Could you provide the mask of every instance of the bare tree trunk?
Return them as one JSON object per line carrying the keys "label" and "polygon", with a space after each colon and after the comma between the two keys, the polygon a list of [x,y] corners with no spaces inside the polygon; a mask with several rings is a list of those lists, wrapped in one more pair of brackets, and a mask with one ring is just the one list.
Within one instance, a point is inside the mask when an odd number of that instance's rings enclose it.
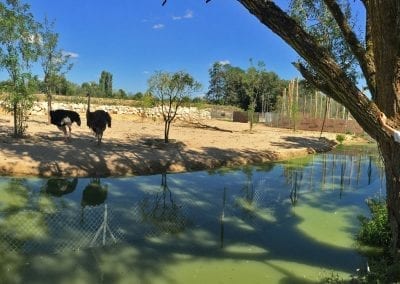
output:
{"label": "bare tree trunk", "polygon": [[171,121],[169,120],[165,120],[164,129],[164,141],[165,143],[169,143],[169,134]]}
{"label": "bare tree trunk", "polygon": [[51,122],[51,119],[50,112],[52,109],[52,97],[50,93],[48,93],[47,96],[47,104],[48,108],[47,110],[48,124],[52,123]]}
{"label": "bare tree trunk", "polygon": [[17,112],[18,110],[17,103],[14,103],[13,105],[13,109],[14,125],[14,137],[18,137],[18,116]]}
{"label": "bare tree trunk", "polygon": [[317,99],[318,91],[315,91],[314,98],[315,107],[314,114],[314,118],[317,118],[318,108],[318,103]]}
{"label": "bare tree trunk", "polygon": [[323,130],[326,122],[329,105],[330,99],[329,97],[326,101],[325,111],[323,121],[321,128],[320,135],[320,139],[322,136]]}

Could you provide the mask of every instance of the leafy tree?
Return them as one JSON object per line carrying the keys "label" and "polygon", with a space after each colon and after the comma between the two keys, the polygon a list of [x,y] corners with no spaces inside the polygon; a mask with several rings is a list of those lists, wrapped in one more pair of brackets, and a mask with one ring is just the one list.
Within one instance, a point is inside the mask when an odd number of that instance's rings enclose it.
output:
{"label": "leafy tree", "polygon": [[81,91],[85,94],[89,93],[95,97],[101,97],[101,93],[102,93],[98,84],[97,83],[92,81],[93,82],[85,82],[81,84]]}
{"label": "leafy tree", "polygon": [[101,74],[99,81],[99,87],[101,92],[107,97],[112,97],[113,93],[112,86],[112,74],[106,71],[102,71]]}
{"label": "leafy tree", "polygon": [[201,86],[190,74],[180,71],[175,73],[161,72],[157,72],[149,78],[148,82],[149,90],[161,103],[162,113],[164,121],[164,139],[165,143],[169,143],[169,137],[170,125],[175,118],[179,107],[180,107],[186,97],[190,97],[193,93],[201,88]]}
{"label": "leafy tree", "polygon": [[132,99],[139,100],[141,100],[143,98],[144,94],[142,92],[139,92],[135,93],[133,96],[132,94]]}
{"label": "leafy tree", "polygon": [[[257,67],[252,66],[247,70],[246,75],[244,79],[245,88],[249,101],[249,103],[247,107],[249,122],[250,122],[250,131],[252,131],[253,124],[254,118],[254,114],[256,106],[257,99],[261,92],[262,91],[261,68],[264,68],[265,65],[262,63],[259,64],[260,69],[255,68]],[[250,60],[250,61],[252,65],[252,60]]]}
{"label": "leafy tree", "polygon": [[44,87],[48,102],[48,121],[50,124],[50,119],[51,101],[52,99],[51,92],[55,90],[60,84],[60,80],[64,79],[64,84],[67,85],[65,80],[64,75],[67,72],[72,68],[72,64],[69,63],[70,55],[65,55],[62,50],[57,49],[59,35],[53,31],[54,27],[54,22],[49,22],[46,17],[39,33],[40,39],[40,62],[43,70],[44,76]]}
{"label": "leafy tree", "polygon": [[261,72],[262,90],[258,99],[256,111],[260,111],[264,113],[265,111],[269,112],[274,110],[277,102],[277,97],[280,96],[287,83],[286,81],[281,79],[275,72]]}
{"label": "leafy tree", "polygon": [[127,98],[127,94],[126,93],[123,89],[119,89],[113,96],[117,98],[123,99]]}
{"label": "leafy tree", "polygon": [[206,97],[208,101],[214,104],[223,104],[225,100],[225,96],[226,78],[225,73],[226,75],[227,64],[222,64],[219,62],[215,62],[211,68],[209,70],[210,81],[209,84],[209,89],[207,93],[206,92]]}
{"label": "leafy tree", "polygon": [[35,76],[30,76],[29,83],[28,83],[31,87],[32,85],[32,90],[34,93],[38,93],[42,92],[42,89],[44,89],[44,85],[42,81],[43,80],[40,80],[38,75],[33,75]]}
{"label": "leafy tree", "polygon": [[400,144],[394,142],[390,133],[385,130],[379,122],[381,112],[385,113],[391,126],[400,127],[400,57],[399,53],[400,39],[400,2],[396,0],[375,1],[367,0],[362,0],[356,3],[366,12],[364,41],[355,32],[339,2],[334,0],[323,0],[324,4],[340,30],[344,45],[348,46],[352,53],[368,87],[371,97],[367,96],[360,90],[352,77],[337,58],[334,53],[309,32],[295,18],[290,16],[273,1],[257,0],[238,0],[243,6],[263,24],[280,37],[298,53],[307,64],[300,62],[294,63],[302,76],[320,90],[338,102],[345,106],[365,131],[376,140],[382,155],[385,166],[387,200],[388,214],[390,221],[392,236],[392,251],[394,258],[398,259],[400,252]]}
{"label": "leafy tree", "polygon": [[31,64],[37,60],[39,52],[38,43],[38,31],[39,25],[34,19],[33,15],[29,12],[30,6],[27,4],[23,4],[17,0],[8,0],[0,3],[0,68],[4,68],[8,72],[9,78],[9,83],[4,90],[6,93],[7,110],[13,113],[14,125],[14,137],[22,137],[26,128],[26,120],[28,116],[28,111],[31,107],[33,103],[32,86],[29,84],[30,76],[29,72]]}
{"label": "leafy tree", "polygon": [[156,100],[157,100],[150,91],[146,91],[143,95],[141,99],[141,106],[145,108],[150,108],[155,106],[156,104]]}
{"label": "leafy tree", "polygon": [[[316,0],[312,1],[308,0],[291,0],[290,7],[291,16],[298,21],[301,26],[311,35],[315,38],[320,45],[326,47],[326,49],[330,51],[335,60],[352,80],[356,83],[357,75],[357,64],[356,59],[349,46],[345,41],[341,33],[341,31],[334,18],[323,0]],[[341,7],[343,11],[343,15],[350,25],[349,28],[354,28],[354,24],[351,17],[351,11],[349,2],[346,0],[339,0],[338,3]],[[303,64],[309,66],[306,61],[302,60]]]}
{"label": "leafy tree", "polygon": [[[230,105],[237,106],[243,109],[248,110],[250,102],[249,89],[246,90],[246,82],[249,82],[251,74],[251,67],[246,71],[238,67],[235,67],[228,64],[222,64],[217,61],[209,71],[210,79],[209,89],[205,97],[208,102],[215,104]],[[284,81],[280,79],[276,73],[272,72],[267,72],[264,67],[263,71],[258,65],[258,77],[260,85],[257,88],[261,88],[258,95],[253,102],[254,110],[259,111],[263,109],[263,103],[268,105],[269,109],[271,109],[275,106],[276,98],[284,87]]]}
{"label": "leafy tree", "polygon": [[249,97],[247,96],[243,80],[245,76],[245,71],[238,67],[234,67],[230,66],[226,71],[225,78],[226,82],[225,87],[225,101],[224,99],[226,105],[232,105],[237,106],[243,109],[247,109],[249,102]]}

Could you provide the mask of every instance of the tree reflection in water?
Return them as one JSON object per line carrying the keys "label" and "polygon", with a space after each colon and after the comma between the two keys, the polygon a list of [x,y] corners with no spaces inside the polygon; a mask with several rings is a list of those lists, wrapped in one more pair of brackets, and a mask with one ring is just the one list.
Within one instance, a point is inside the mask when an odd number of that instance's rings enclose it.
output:
{"label": "tree reflection in water", "polygon": [[[48,239],[48,228],[41,212],[46,211],[53,208],[51,201],[45,197],[40,197],[36,200],[27,185],[25,179],[10,179],[7,185],[0,190],[0,230],[1,234],[0,243],[0,278],[2,283],[14,283],[18,282],[18,271],[22,269],[24,265],[24,258],[21,251],[33,240],[38,241],[42,241]],[[34,228],[34,230],[30,230],[26,228]]]}
{"label": "tree reflection in water", "polygon": [[[321,264],[325,267],[346,268],[342,261],[353,255],[349,249],[338,249],[314,240],[330,241],[324,232],[310,230],[315,212],[329,211],[344,204],[336,202],[339,196],[351,205],[354,198],[370,183],[385,186],[376,178],[384,179],[383,171],[378,172],[374,159],[363,156],[347,158],[330,154],[322,156],[272,165],[270,169],[250,168],[230,175],[222,173],[212,179],[205,173],[178,175],[166,175],[126,179],[68,179],[56,178],[37,180],[4,179],[0,191],[0,283],[23,283],[34,282],[32,276],[42,280],[52,270],[53,275],[61,275],[71,282],[71,271],[76,270],[75,277],[83,271],[92,277],[102,269],[94,271],[105,263],[107,257],[98,257],[98,264],[91,258],[80,261],[74,258],[66,258],[62,268],[56,256],[52,267],[37,257],[33,262],[27,255],[52,256],[59,252],[69,254],[95,251],[89,246],[102,246],[122,241],[140,255],[117,254],[118,246],[102,247],[98,252],[107,251],[111,270],[104,272],[110,277],[116,276],[115,262],[126,262],[125,272],[148,270],[149,275],[154,276],[154,269],[171,260],[169,252],[179,245],[179,251],[192,256],[194,260],[205,259],[226,261],[226,256],[238,257],[234,261],[244,258],[264,261],[263,249],[268,250],[268,260],[290,260],[290,266],[295,261],[310,265]],[[216,254],[207,253],[217,246],[221,248]],[[157,251],[157,257],[149,251],[147,245]],[[253,253],[246,247],[261,248]],[[157,242],[148,241],[151,236],[157,237]],[[295,251],[287,248],[288,239]],[[236,250],[246,249],[244,254],[236,253]],[[326,254],[328,258],[319,258],[319,253]],[[319,251],[311,251],[315,246]],[[303,221],[299,228],[299,219]],[[346,226],[355,226],[347,222]],[[79,265],[81,270],[75,269]]]}
{"label": "tree reflection in water", "polygon": [[236,206],[242,210],[243,212],[249,216],[252,216],[254,212],[256,209],[257,205],[254,198],[255,198],[255,188],[253,182],[253,171],[251,167],[244,167],[242,170],[243,172],[246,176],[246,181],[243,186],[241,191],[242,195],[236,199]]}
{"label": "tree reflection in water", "polygon": [[141,201],[139,205],[140,211],[142,218],[142,223],[149,223],[154,226],[157,231],[164,232],[174,234],[184,231],[187,224],[187,220],[181,211],[182,206],[177,205],[174,201],[172,193],[168,185],[167,180],[167,174],[163,173],[161,176],[161,182],[160,191],[152,196],[148,195]]}

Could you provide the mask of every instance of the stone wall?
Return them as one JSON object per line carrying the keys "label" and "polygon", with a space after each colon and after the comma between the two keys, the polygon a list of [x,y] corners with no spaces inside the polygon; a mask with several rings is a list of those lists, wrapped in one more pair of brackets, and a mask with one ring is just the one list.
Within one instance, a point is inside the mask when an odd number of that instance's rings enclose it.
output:
{"label": "stone wall", "polygon": [[[91,111],[101,109],[106,111],[111,114],[124,115],[131,115],[153,119],[162,119],[162,111],[161,106],[150,108],[146,108],[134,107],[118,105],[99,105],[91,104]],[[176,119],[186,120],[211,119],[211,114],[209,110],[200,110],[196,107],[180,107],[177,112]],[[53,110],[60,109],[66,109],[75,111],[83,115],[86,112],[87,104],[79,103],[61,103],[55,102],[51,104]],[[45,115],[47,112],[47,102],[36,102],[33,107],[31,111],[31,115]]]}

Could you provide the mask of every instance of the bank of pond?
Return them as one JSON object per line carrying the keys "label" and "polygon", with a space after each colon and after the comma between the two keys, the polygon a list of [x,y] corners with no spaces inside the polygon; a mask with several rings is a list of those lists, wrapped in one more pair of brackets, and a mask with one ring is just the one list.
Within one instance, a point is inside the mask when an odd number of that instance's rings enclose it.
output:
{"label": "bank of pond", "polygon": [[383,166],[375,147],[363,148],[359,151],[346,148],[323,154],[312,155],[291,161],[230,169],[120,178],[0,178],[0,283],[314,283],[332,275],[348,280],[367,267],[366,258],[358,253],[354,237],[360,226],[357,216],[370,214],[365,200],[372,198],[384,200],[385,196],[385,183]]}

